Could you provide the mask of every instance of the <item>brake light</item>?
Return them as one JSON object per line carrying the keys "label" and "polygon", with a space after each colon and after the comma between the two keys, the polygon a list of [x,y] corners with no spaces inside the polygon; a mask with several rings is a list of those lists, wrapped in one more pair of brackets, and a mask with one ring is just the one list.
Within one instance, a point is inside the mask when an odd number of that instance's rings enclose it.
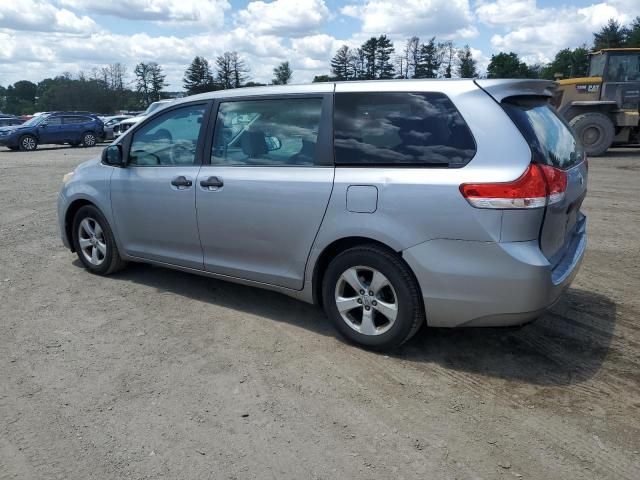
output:
{"label": "brake light", "polygon": [[566,190],[567,182],[567,177],[565,172],[550,166],[532,163],[520,178],[510,182],[498,183],[461,184],[460,189],[462,194],[472,206],[477,208],[500,209],[525,209],[538,208],[561,201]]}

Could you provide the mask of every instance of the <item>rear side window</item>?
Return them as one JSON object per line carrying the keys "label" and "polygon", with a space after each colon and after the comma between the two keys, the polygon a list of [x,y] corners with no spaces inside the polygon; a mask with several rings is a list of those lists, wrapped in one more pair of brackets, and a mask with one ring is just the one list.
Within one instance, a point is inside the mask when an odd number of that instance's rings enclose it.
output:
{"label": "rear side window", "polygon": [[323,98],[309,98],[248,100],[221,102],[218,112],[213,143],[211,163],[216,165],[237,166],[315,166],[318,162],[316,147],[321,119]]}
{"label": "rear side window", "polygon": [[64,117],[63,119],[63,123],[66,124],[77,124],[88,123],[92,121],[89,117]]}
{"label": "rear side window", "polygon": [[533,153],[533,158],[535,162],[549,165],[557,168],[568,169],[583,160],[583,149],[574,136],[569,126],[549,104],[545,97],[510,97],[503,102],[503,107],[519,129],[528,143]]}
{"label": "rear side window", "polygon": [[379,165],[461,167],[467,164],[475,154],[475,142],[465,121],[447,96],[441,93],[430,92],[426,93],[337,93],[335,97],[334,134],[335,161],[337,165]]}

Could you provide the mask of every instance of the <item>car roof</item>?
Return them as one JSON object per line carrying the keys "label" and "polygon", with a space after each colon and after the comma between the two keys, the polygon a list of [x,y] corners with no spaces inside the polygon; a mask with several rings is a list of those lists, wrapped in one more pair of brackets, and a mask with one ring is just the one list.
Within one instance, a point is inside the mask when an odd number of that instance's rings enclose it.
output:
{"label": "car roof", "polygon": [[388,80],[365,80],[338,82],[337,81],[287,85],[273,85],[254,87],[246,87],[235,89],[219,90],[177,99],[175,104],[199,100],[206,100],[220,98],[270,95],[332,93],[338,85],[349,85],[351,89],[364,92],[397,91],[398,84],[407,85],[407,90],[424,88],[429,91],[435,87],[439,90],[446,92],[447,85],[465,83],[473,83],[475,79],[392,79]]}

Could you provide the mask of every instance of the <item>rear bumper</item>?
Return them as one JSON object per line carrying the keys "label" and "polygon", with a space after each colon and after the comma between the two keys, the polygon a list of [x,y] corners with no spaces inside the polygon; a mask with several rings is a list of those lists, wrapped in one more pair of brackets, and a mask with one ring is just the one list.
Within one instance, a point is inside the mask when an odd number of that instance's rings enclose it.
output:
{"label": "rear bumper", "polygon": [[480,242],[442,239],[425,242],[401,252],[412,269],[420,285],[424,301],[428,326],[441,327],[476,326],[503,326],[520,325],[536,318],[557,301],[563,292],[570,284],[577,273],[586,247],[586,226],[584,222],[571,239],[565,255],[553,269],[541,251],[537,241],[517,242]]}

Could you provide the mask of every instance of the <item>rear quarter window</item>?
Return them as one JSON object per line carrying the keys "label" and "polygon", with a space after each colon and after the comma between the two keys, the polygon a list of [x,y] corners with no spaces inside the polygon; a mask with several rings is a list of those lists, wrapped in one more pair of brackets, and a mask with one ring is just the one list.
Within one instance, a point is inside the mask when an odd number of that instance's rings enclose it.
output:
{"label": "rear quarter window", "polygon": [[568,124],[558,114],[545,97],[509,97],[502,102],[502,106],[522,134],[532,150],[534,162],[545,164],[562,169],[568,169],[582,161],[584,155],[582,147],[574,136]]}
{"label": "rear quarter window", "polygon": [[407,166],[462,167],[472,159],[476,151],[476,146],[468,126],[449,98],[445,94],[435,92],[403,93],[336,93],[334,111],[334,134],[335,164],[340,165],[365,166]]}

